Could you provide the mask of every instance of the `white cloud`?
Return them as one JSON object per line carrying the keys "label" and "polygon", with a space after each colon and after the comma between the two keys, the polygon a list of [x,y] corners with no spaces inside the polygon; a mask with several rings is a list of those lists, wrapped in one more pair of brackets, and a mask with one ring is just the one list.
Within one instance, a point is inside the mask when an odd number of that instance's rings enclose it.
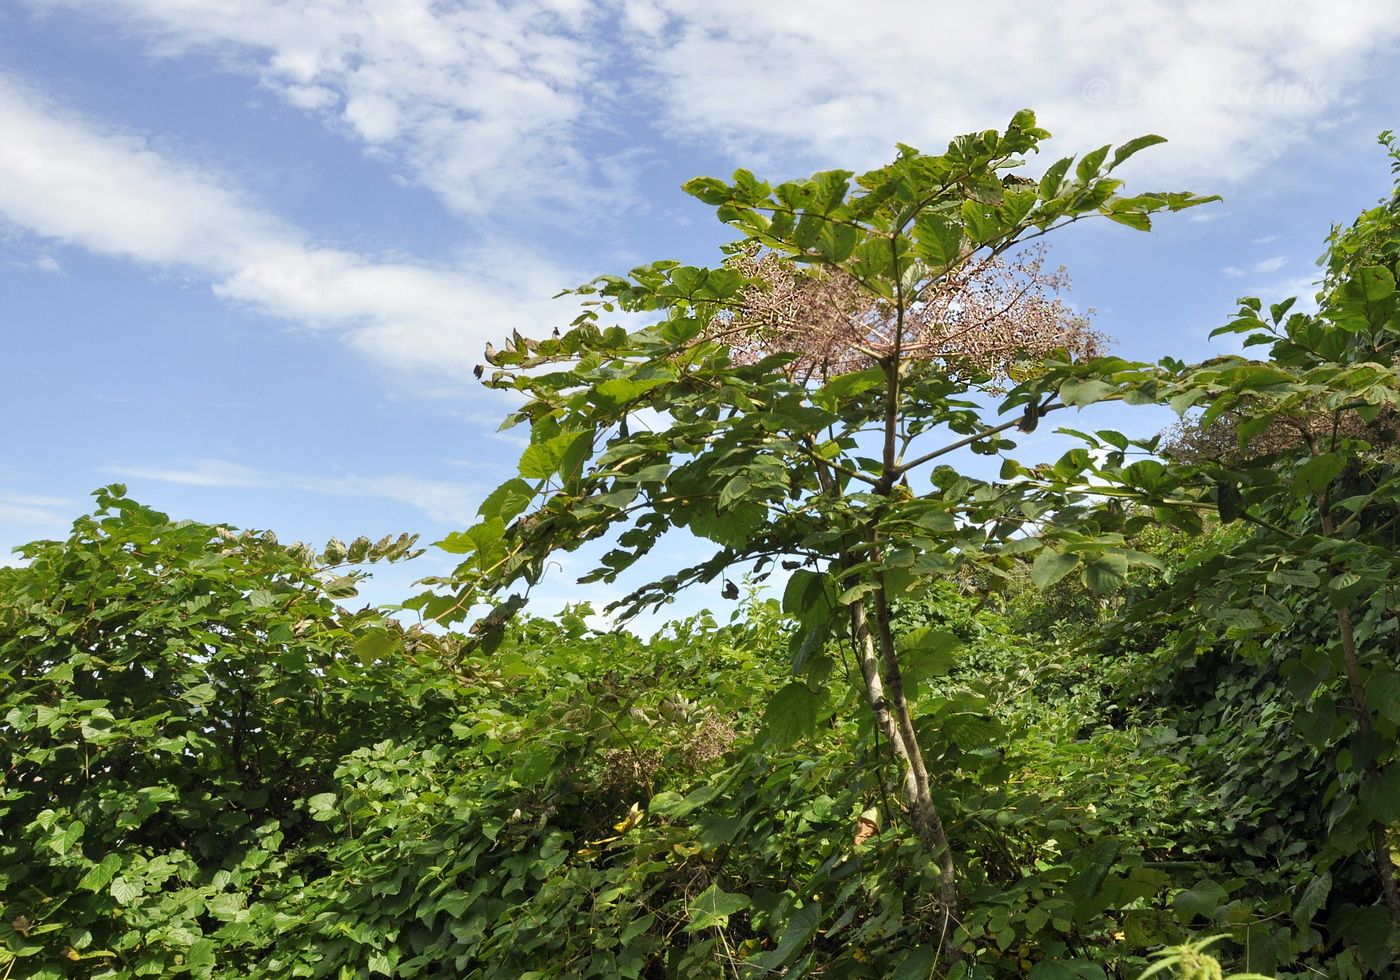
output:
{"label": "white cloud", "polygon": [[1251,274],[1269,274],[1277,271],[1287,264],[1289,260],[1287,256],[1274,256],[1255,263],[1247,269],[1234,265],[1225,267],[1222,271],[1226,275],[1232,278],[1241,278]]}
{"label": "white cloud", "polygon": [[482,488],[456,482],[437,481],[404,475],[363,476],[359,475],[326,476],[272,472],[218,459],[201,459],[184,466],[166,467],[119,466],[104,467],[104,472],[127,479],[140,479],[206,488],[271,488],[341,496],[380,498],[418,508],[435,521],[464,526],[474,522],[476,508],[483,496]]}
{"label": "white cloud", "polygon": [[33,526],[56,527],[65,525],[72,519],[73,502],[66,499],[48,496],[20,495],[0,495],[0,523]]}
{"label": "white cloud", "polygon": [[1069,151],[1156,131],[1173,141],[1134,162],[1138,176],[1188,181],[1206,191],[1255,173],[1287,148],[1345,120],[1358,104],[1356,87],[1400,40],[1400,18],[1375,0],[1138,0],[1108,16],[1091,0],[1036,4],[1000,0],[966,3],[888,0],[861,14],[840,0],[709,0],[477,0],[471,2],[319,0],[26,0],[36,9],[69,8],[136,34],[158,55],[198,54],[257,77],[267,90],[360,140],[368,151],[401,167],[457,211],[480,212],[502,200],[579,206],[631,180],[598,143],[619,147],[627,113],[655,115],[662,130],[749,161],[791,161],[797,152],[844,165],[878,164],[899,140],[937,150],[950,135],[1000,124],[1027,104]]}
{"label": "white cloud", "polygon": [[1382,65],[1400,35],[1400,21],[1388,6],[1367,0],[1144,0],[1115,7],[1111,16],[1090,0],[1037,4],[992,0],[975,3],[887,2],[861,12],[838,0],[712,0],[703,4],[674,0],[622,0],[665,100],[667,122],[674,132],[719,143],[747,159],[788,140],[844,165],[884,161],[897,139],[937,151],[951,134],[999,125],[1017,108],[1032,106],[1066,152],[1156,131],[1172,141],[1133,162],[1137,175],[1188,180],[1207,190],[1254,173],[1287,147],[1336,122],[1356,100],[1354,89],[1372,65]]}
{"label": "white cloud", "polygon": [[82,120],[58,109],[35,92],[0,77],[0,214],[31,232],[103,254],[182,271],[210,282],[216,294],[271,316],[337,332],[379,362],[397,368],[466,378],[487,340],[498,339],[514,328],[538,334],[572,317],[570,307],[547,298],[580,278],[541,259],[507,249],[481,249],[463,260],[463,267],[443,267],[366,255],[323,245],[245,199],[224,176],[161,155],[138,136]]}
{"label": "white cloud", "polygon": [[601,18],[596,5],[585,0],[483,0],[465,5],[419,0],[367,3],[357,0],[100,0],[30,0],[32,7],[70,7],[92,16],[113,19],[144,36],[158,55],[212,54],[233,69],[249,71],[294,107],[313,112],[362,141],[373,152],[387,155],[458,211],[480,211],[502,195],[575,203],[594,188],[597,164],[578,148],[584,135],[595,123],[596,103],[608,93],[597,77],[610,52],[586,31]]}
{"label": "white cloud", "polygon": [[1292,308],[1292,312],[1315,313],[1318,309],[1317,296],[1322,273],[1319,271],[1261,285],[1250,291],[1267,303],[1277,302],[1291,297],[1296,298],[1296,303]]}
{"label": "white cloud", "polygon": [[68,8],[135,34],[158,56],[198,55],[252,75],[286,102],[349,134],[462,212],[482,212],[501,202],[581,206],[630,183],[622,134],[629,113],[653,115],[660,129],[750,162],[788,162],[872,165],[886,160],[897,140],[937,150],[950,135],[1003,124],[1014,110],[1031,105],[1067,152],[1154,131],[1173,141],[1133,162],[1137,177],[1182,180],[1205,192],[1253,175],[1290,146],[1346,121],[1359,107],[1357,87],[1400,41],[1400,18],[1373,0],[1141,0],[1109,17],[1091,0],[1032,5],[1005,0],[958,4],[887,0],[866,15],[837,0],[709,0],[476,0],[472,2],[315,0],[26,0],[37,9]]}

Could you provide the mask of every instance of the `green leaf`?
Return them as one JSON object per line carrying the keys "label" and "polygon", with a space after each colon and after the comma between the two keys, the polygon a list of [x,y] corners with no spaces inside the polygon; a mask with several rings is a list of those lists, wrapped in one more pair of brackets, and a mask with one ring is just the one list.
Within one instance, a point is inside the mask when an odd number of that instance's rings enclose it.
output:
{"label": "green leaf", "polygon": [[1119,146],[1114,151],[1112,159],[1106,171],[1111,172],[1133,155],[1145,148],[1167,142],[1166,138],[1155,134],[1149,134],[1134,138]]}
{"label": "green leaf", "polygon": [[790,647],[792,651],[791,674],[796,677],[802,677],[811,668],[819,669],[823,659],[822,655],[831,631],[826,622],[819,622],[808,626],[804,626],[794,633]]}
{"label": "green leaf", "polygon": [[939,719],[939,732],[962,751],[979,751],[1004,740],[1005,730],[995,719],[973,712],[956,712]]}
{"label": "green leaf", "polygon": [[837,608],[833,582],[829,575],[809,569],[797,569],[792,573],[784,590],[781,605],[783,613],[793,617],[806,625],[826,622]]}
{"label": "green leaf", "polygon": [[1038,194],[1041,200],[1048,201],[1056,196],[1070,167],[1073,163],[1073,157],[1066,157],[1058,160],[1047,169],[1038,185]]}
{"label": "green leaf", "polygon": [[1184,889],[1173,898],[1173,906],[1181,923],[1189,925],[1194,918],[1199,917],[1212,918],[1219,907],[1225,903],[1228,898],[1228,893],[1222,885],[1207,878],[1189,889]]}
{"label": "green leaf", "polygon": [[792,912],[784,926],[775,948],[756,958],[755,963],[763,971],[773,971],[786,964],[804,946],[816,931],[821,921],[821,907],[819,903],[810,903]]}
{"label": "green leaf", "polygon": [[683,931],[693,932],[714,927],[727,927],[729,916],[749,907],[751,903],[747,896],[725,892],[716,884],[712,884],[690,904],[689,914],[691,922]]}
{"label": "green leaf", "polygon": [[999,239],[1010,230],[996,209],[974,200],[966,200],[962,203],[960,211],[964,226],[973,242],[982,243],[990,243]]}
{"label": "green leaf", "polygon": [[497,518],[507,523],[525,511],[535,496],[535,487],[521,478],[515,478],[500,485],[484,500],[478,511],[479,516],[486,520]]}
{"label": "green leaf", "polygon": [[672,381],[671,377],[654,377],[645,379],[629,378],[615,378],[597,384],[592,390],[593,398],[602,407],[615,410],[630,403],[652,389],[662,386]]}
{"label": "green leaf", "polygon": [[369,629],[356,641],[352,649],[354,655],[363,665],[367,666],[378,660],[386,660],[397,650],[401,642],[399,636],[384,629]]}
{"label": "green leaf", "polygon": [[201,683],[186,689],[183,695],[184,700],[196,705],[206,705],[216,697],[216,691],[212,685],[205,683]]}
{"label": "green leaf", "polygon": [[839,605],[849,605],[856,602],[866,595],[875,591],[879,587],[873,582],[861,582],[850,587],[841,593],[837,600]]}
{"label": "green leaf", "polygon": [[1296,497],[1308,497],[1316,495],[1329,485],[1345,469],[1346,457],[1341,453],[1328,453],[1309,458],[1294,470],[1292,492]]}
{"label": "green leaf", "polygon": [[326,596],[333,598],[348,598],[356,595],[360,577],[354,574],[347,574],[334,577],[324,582],[322,589]]}
{"label": "green leaf", "polygon": [[437,542],[437,546],[448,553],[473,555],[475,564],[484,571],[494,566],[505,554],[504,538],[505,528],[503,520],[497,517],[482,522],[462,532],[453,532],[441,541]]}
{"label": "green leaf", "polygon": [[1367,580],[1357,573],[1352,571],[1344,571],[1333,577],[1328,583],[1328,597],[1333,608],[1343,608],[1347,606],[1365,590],[1367,585]]}
{"label": "green leaf", "polygon": [[1293,917],[1296,924],[1302,926],[1309,924],[1324,905],[1331,891],[1333,882],[1331,874],[1324,871],[1323,873],[1312,877],[1303,890],[1293,911]]}
{"label": "green leaf", "polygon": [[1357,271],[1355,275],[1355,281],[1366,301],[1374,303],[1387,298],[1396,292],[1396,282],[1394,274],[1388,269],[1382,266],[1367,266]]}
{"label": "green leaf", "polygon": [[207,901],[206,908],[210,915],[222,921],[231,921],[237,917],[244,907],[244,902],[238,895],[226,892],[216,895]]}
{"label": "green leaf", "polygon": [[711,206],[718,206],[725,203],[732,198],[732,190],[730,186],[717,178],[709,177],[697,177],[682,183],[682,190],[692,196]]}
{"label": "green leaf", "polygon": [[722,512],[700,505],[686,515],[690,528],[694,533],[727,547],[740,548],[749,542],[755,533],[763,524],[768,513],[764,505],[751,501],[738,501],[729,510]]}
{"label": "green leaf", "polygon": [[683,797],[678,793],[670,791],[663,791],[652,797],[648,804],[648,812],[671,819],[680,819],[698,808],[707,804],[719,794],[720,787],[713,784],[706,784],[698,787]]}
{"label": "green leaf", "polygon": [[956,655],[962,646],[962,640],[955,634],[947,630],[930,627],[920,627],[899,639],[900,659],[903,664],[906,682],[912,684],[947,673],[956,664]]}
{"label": "green leaf", "polygon": [[1105,553],[1086,562],[1081,573],[1082,583],[1097,595],[1109,595],[1122,587],[1126,580],[1128,566],[1126,556],[1115,553]]}
{"label": "green leaf", "polygon": [[1146,232],[1151,230],[1152,224],[1150,216],[1145,212],[1126,205],[1114,204],[1105,208],[1103,212],[1110,220],[1136,230]]}
{"label": "green leaf", "polygon": [[632,943],[637,937],[649,931],[656,921],[656,915],[648,913],[633,920],[624,928],[619,938],[620,945],[625,947]]}
{"label": "green leaf", "polygon": [[930,980],[937,952],[936,946],[923,945],[914,948],[906,955],[888,976],[888,980]]}
{"label": "green leaf", "polygon": [[80,820],[75,820],[65,826],[63,831],[50,837],[48,844],[58,855],[63,855],[73,848],[82,838],[86,828],[84,822]]}
{"label": "green leaf", "polygon": [[565,444],[560,454],[559,473],[562,479],[567,482],[577,480],[581,474],[584,463],[592,452],[592,436],[587,431],[573,435],[570,441]]}
{"label": "green leaf", "polygon": [[1215,485],[1217,508],[1220,520],[1224,523],[1230,523],[1241,518],[1244,513],[1244,502],[1239,490],[1233,483],[1220,482]]}
{"label": "green leaf", "polygon": [[736,501],[740,500],[747,494],[751,487],[749,481],[741,474],[730,479],[720,491],[718,505],[721,510],[728,510]]}
{"label": "green leaf", "polygon": [[336,805],[337,797],[335,793],[326,792],[314,795],[308,799],[307,804],[308,811],[312,818],[320,822],[328,821],[336,817]]}
{"label": "green leaf", "polygon": [[129,905],[144,893],[144,889],[141,884],[125,877],[117,877],[111,881],[109,892],[119,905]]}
{"label": "green leaf", "polygon": [[1205,397],[1205,392],[1200,390],[1192,390],[1168,398],[1168,406],[1179,416],[1183,416],[1188,409],[1198,401]]}
{"label": "green leaf", "polygon": [[1059,389],[1059,398],[1068,406],[1085,406],[1099,401],[1115,393],[1116,389],[1111,384],[1099,379],[1091,378],[1087,379],[1072,379],[1064,382]]}
{"label": "green leaf", "polygon": [[1281,567],[1270,570],[1266,575],[1267,581],[1274,584],[1307,589],[1315,589],[1321,584],[1318,576],[1308,569],[1300,568]]}
{"label": "green leaf", "polygon": [[107,853],[99,864],[93,866],[79,881],[78,888],[92,892],[99,892],[110,882],[121,865],[121,857],[115,853]]}
{"label": "green leaf", "polygon": [[1366,964],[1378,975],[1389,973],[1393,960],[1390,944],[1394,929],[1388,912],[1384,905],[1374,905],[1359,907],[1350,904],[1342,906],[1329,920],[1328,929],[1334,935],[1343,936],[1361,955]]}
{"label": "green leaf", "polygon": [[1078,557],[1071,554],[1063,554],[1047,547],[1040,551],[1032,565],[1031,578],[1036,588],[1045,589],[1056,583],[1071,571],[1078,563]]}
{"label": "green leaf", "polygon": [[1029,980],[1105,980],[1106,976],[1101,966],[1091,961],[1077,958],[1068,960],[1052,959],[1041,960],[1033,965],[1028,974]]}
{"label": "green leaf", "polygon": [[533,443],[523,452],[519,462],[519,475],[526,479],[548,479],[560,472],[566,454],[570,449],[575,449],[580,440],[588,440],[589,433],[584,432],[564,432],[542,442]]}
{"label": "green leaf", "polygon": [[1101,167],[1111,148],[1111,144],[1107,144],[1086,154],[1079,162],[1076,167],[1076,176],[1080,182],[1087,183],[1097,176]]}
{"label": "green leaf", "polygon": [[1375,668],[1365,686],[1368,701],[1372,709],[1391,722],[1400,725],[1400,674],[1393,669]]}
{"label": "green leaf", "polygon": [[786,746],[809,736],[816,729],[817,715],[822,699],[803,682],[793,681],[777,691],[770,701],[764,713],[763,728],[772,742],[779,746]]}
{"label": "green leaf", "polygon": [[1368,778],[1361,787],[1359,794],[1359,801],[1363,812],[1372,820],[1384,824],[1392,824],[1400,820],[1400,762],[1386,766],[1377,776]]}
{"label": "green leaf", "polygon": [[964,239],[963,225],[941,214],[925,212],[916,220],[913,233],[915,254],[934,269],[943,270],[955,265],[963,257]]}
{"label": "green leaf", "polygon": [[886,380],[884,372],[878,368],[869,368],[836,376],[822,386],[815,398],[832,405],[869,390],[883,386]]}
{"label": "green leaf", "polygon": [[1241,635],[1257,631],[1262,627],[1263,622],[1254,609],[1223,606],[1218,606],[1210,609],[1207,614],[1212,619],[1226,625],[1228,631]]}

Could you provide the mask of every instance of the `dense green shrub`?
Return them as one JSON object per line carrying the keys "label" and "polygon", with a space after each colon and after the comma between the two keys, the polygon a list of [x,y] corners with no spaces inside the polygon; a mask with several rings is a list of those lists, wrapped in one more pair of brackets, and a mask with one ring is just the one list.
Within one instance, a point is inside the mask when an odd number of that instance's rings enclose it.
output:
{"label": "dense green shrub", "polygon": [[[627,632],[595,632],[580,608],[553,622],[522,620],[492,654],[336,606],[354,584],[329,566],[404,553],[408,541],[334,546],[319,556],[260,535],[168,519],[109,488],[68,540],[27,546],[28,565],[0,572],[5,693],[3,842],[0,851],[6,946],[13,976],[252,975],[719,976],[760,967],[833,976],[926,975],[935,959],[937,866],[903,828],[878,759],[876,735],[836,700],[860,698],[847,652],[809,736],[774,707],[791,630],[774,601],[754,601],[728,626],[700,616],[643,642]],[[1132,732],[1076,738],[1093,706],[1051,679],[1056,656],[1018,640],[1006,616],[948,589],[909,613],[948,632],[941,654],[910,674],[932,766],[969,876],[970,912],[959,929],[975,976],[1121,973],[1140,961],[1124,929],[1142,946],[1187,936],[1180,927],[1147,932],[1173,887],[1149,864],[1162,833],[1139,823],[1188,779],[1184,768],[1109,765],[1111,750],[1146,755]]]}
{"label": "dense green shrub", "polygon": [[173,520],[126,498],[120,486],[99,490],[97,514],[80,519],[66,542],[40,542],[21,548],[25,566],[0,569],[0,826],[0,890],[6,910],[0,925],[8,950],[39,975],[115,969],[147,975],[211,971],[221,950],[253,939],[244,913],[281,876],[299,873],[317,826],[306,802],[332,785],[339,759],[354,749],[392,736],[434,738],[442,728],[440,705],[457,696],[436,670],[415,668],[415,657],[436,655],[436,644],[403,643],[402,631],[373,613],[347,614],[330,597],[352,595],[356,576],[332,571],[340,561],[392,560],[410,552],[408,538],[333,546],[321,555],[279,545],[272,536]]}
{"label": "dense green shrub", "polygon": [[[643,642],[628,633],[592,631],[581,608],[554,623],[525,619],[489,654],[335,605],[354,584],[327,566],[376,556],[367,542],[319,555],[257,535],[169,519],[108,489],[68,540],[27,546],[28,565],[0,572],[5,673],[3,896],[6,946],[13,976],[194,975],[709,976],[760,966],[835,976],[926,974],[934,958],[936,866],[902,827],[869,731],[835,700],[862,696],[853,680],[832,685],[810,736],[769,704],[780,683],[790,630],[773,601],[755,601],[729,626],[701,616]],[[1128,906],[1166,887],[1140,860],[1141,847],[1095,818],[1081,793],[1121,788],[1036,778],[1080,750],[1049,751],[1065,702],[1028,700],[1024,674],[1008,668],[1031,657],[1000,616],[950,592],[916,612],[950,627],[942,658],[910,672],[939,789],[969,869],[971,911],[962,927],[975,975],[1013,975],[1055,958],[1110,967],[1137,962],[1115,938]],[[385,558],[407,550],[402,540],[378,548]],[[1103,770],[1085,753],[1085,772]]]}
{"label": "dense green shrub", "polygon": [[[856,977],[1065,980],[1220,974],[1206,947],[1233,968],[1341,980],[1391,975],[1400,913],[1394,834],[1400,811],[1396,414],[1400,401],[1400,194],[1333,235],[1317,314],[1246,300],[1230,326],[1271,357],[1146,365],[1041,351],[1038,363],[904,357],[905,281],[934,291],[982,248],[994,259],[1026,235],[1095,213],[1144,228],[1150,212],[1202,203],[1189,195],[1118,196],[1111,168],[1156,137],[1053,165],[1035,189],[1009,170],[1046,134],[1020,113],[1007,133],[965,137],[936,159],[910,151],[853,187],[840,171],[772,188],[745,174],[691,186],[750,237],[735,254],[771,253],[883,284],[858,309],[896,332],[854,372],[794,371],[791,349],[736,360],[716,306],[758,288],[733,261],[710,271],[663,262],[588,286],[600,303],[669,317],[632,333],[582,317],[571,333],[494,352],[492,384],[533,392],[519,474],[482,503],[482,522],[441,542],[463,565],[397,612],[449,623],[496,604],[461,635],[345,607],[367,563],[411,557],[411,538],[285,547],[272,536],[171,519],[106,487],[66,541],[31,543],[0,577],[0,978],[79,976]],[[594,575],[610,579],[680,525],[720,546],[710,561],[649,583],[621,604],[634,609],[752,560],[760,577],[788,555],[782,601],[754,592],[727,625],[704,614],[643,639],[572,608],[552,623],[515,615],[549,557],[632,521]],[[1047,412],[1113,399],[1203,409],[1170,446],[1102,429],[1054,463],[1025,465],[1004,456]],[[960,448],[1004,457],[999,481],[973,479],[935,461]],[[963,437],[904,463],[898,442],[948,430]],[[676,423],[666,436],[628,424],[644,410]],[[882,433],[883,458],[862,456],[870,430]],[[992,393],[1010,418],[980,418]]]}

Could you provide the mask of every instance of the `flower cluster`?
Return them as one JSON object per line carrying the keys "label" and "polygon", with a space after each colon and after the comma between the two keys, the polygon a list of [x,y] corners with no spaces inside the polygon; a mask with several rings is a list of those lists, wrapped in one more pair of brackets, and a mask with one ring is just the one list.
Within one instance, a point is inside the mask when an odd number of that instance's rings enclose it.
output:
{"label": "flower cluster", "polygon": [[791,368],[799,375],[819,378],[865,368],[899,351],[900,357],[942,362],[948,372],[962,376],[1005,377],[1013,364],[1061,349],[1076,357],[1093,357],[1102,351],[1105,339],[1058,297],[1070,284],[1064,268],[1046,270],[1043,250],[1031,247],[1015,255],[973,255],[960,267],[916,281],[899,317],[896,305],[872,295],[851,273],[839,268],[804,269],[769,252],[750,250],[734,256],[728,264],[751,281],[738,307],[717,318],[714,332],[728,341],[738,360],[751,362],[776,351],[800,354]]}

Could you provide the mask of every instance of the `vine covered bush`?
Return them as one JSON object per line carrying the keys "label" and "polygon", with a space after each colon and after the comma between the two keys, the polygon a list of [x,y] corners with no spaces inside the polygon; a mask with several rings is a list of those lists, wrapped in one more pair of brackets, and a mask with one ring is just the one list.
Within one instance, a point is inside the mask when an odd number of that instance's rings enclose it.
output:
{"label": "vine covered bush", "polygon": [[[586,310],[565,332],[489,350],[486,383],[518,397],[509,421],[530,431],[517,474],[483,501],[477,523],[438,542],[461,565],[395,610],[349,609],[369,569],[419,553],[409,535],[308,548],[263,533],[173,519],[107,486],[66,540],[32,542],[0,575],[0,977],[946,977],[955,980],[1392,976],[1400,937],[1397,583],[1400,197],[1392,196],[1331,235],[1316,307],[1245,299],[1223,331],[1245,335],[1247,352],[1198,363],[1122,361],[1055,294],[1067,281],[1044,267],[1039,238],[1090,217],[1146,230],[1154,216],[1208,202],[1187,192],[1127,194],[1114,170],[1156,136],[1053,163],[1034,181],[1019,172],[1048,134],[1023,112],[1005,130],[962,136],[936,157],[905,147],[889,167],[769,185],[746,171],[687,185],[741,236],[711,269],[659,262],[580,287]],[[591,582],[664,563],[663,535],[681,529],[714,546],[706,561],[654,574],[609,611],[621,620],[696,584],[741,600],[727,623],[703,612],[645,638],[581,605],[544,620],[521,612],[557,552],[601,544]],[[1049,419],[1100,402],[1174,407],[1184,422],[1162,437],[1061,429],[1079,445],[1051,461],[1027,458],[1017,441]],[[966,466],[969,453],[999,458],[997,478]]]}

